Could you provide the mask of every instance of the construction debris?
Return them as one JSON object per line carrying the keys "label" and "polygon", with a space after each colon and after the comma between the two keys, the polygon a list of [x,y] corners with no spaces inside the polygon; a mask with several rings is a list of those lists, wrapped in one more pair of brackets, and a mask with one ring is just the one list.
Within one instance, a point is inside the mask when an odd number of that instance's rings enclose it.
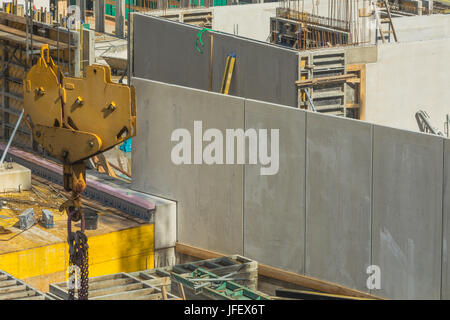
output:
{"label": "construction debris", "polygon": [[22,230],[26,230],[33,226],[36,222],[36,220],[34,216],[34,212],[33,208],[28,208],[21,214],[19,216],[20,227],[18,227]]}
{"label": "construction debris", "polygon": [[42,212],[41,224],[46,228],[49,229],[54,227],[53,216],[53,214],[47,209],[43,209]]}

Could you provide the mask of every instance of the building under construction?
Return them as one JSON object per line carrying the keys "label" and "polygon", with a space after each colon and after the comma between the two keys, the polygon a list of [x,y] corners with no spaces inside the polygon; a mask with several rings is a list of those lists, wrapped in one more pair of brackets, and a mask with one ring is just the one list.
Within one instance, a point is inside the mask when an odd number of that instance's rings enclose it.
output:
{"label": "building under construction", "polygon": [[352,0],[234,1],[14,0],[0,0],[0,300],[245,300],[450,299],[450,250],[446,244],[450,233],[450,59],[450,2],[445,0]]}

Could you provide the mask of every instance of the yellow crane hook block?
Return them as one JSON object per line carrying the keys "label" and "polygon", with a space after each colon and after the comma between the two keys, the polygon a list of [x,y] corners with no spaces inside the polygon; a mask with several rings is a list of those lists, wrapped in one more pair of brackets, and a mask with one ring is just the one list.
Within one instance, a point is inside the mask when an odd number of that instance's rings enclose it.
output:
{"label": "yellow crane hook block", "polygon": [[70,165],[105,151],[136,135],[136,100],[134,87],[111,82],[110,67],[99,65],[93,65],[86,67],[86,78],[65,77],[61,73],[58,80],[58,68],[49,55],[49,50],[47,44],[41,48],[41,56],[37,63],[28,71],[24,85],[24,98],[25,120],[32,131],[34,139],[40,144],[53,156],[59,159],[65,164]]}
{"label": "yellow crane hook block", "polygon": [[26,75],[24,83],[24,118],[32,131],[35,124],[51,127],[54,126],[61,126],[62,122],[62,107],[60,99],[60,87],[57,74],[58,70],[49,54],[49,50],[48,45],[44,45],[41,49],[41,56],[37,63],[34,65]]}
{"label": "yellow crane hook block", "polygon": [[65,77],[63,80],[63,88],[66,94],[66,100],[63,111],[63,122],[71,128],[86,132],[95,133],[101,140],[101,151],[105,151],[131,137],[135,136],[136,132],[136,105],[134,87],[130,87],[126,85],[111,82],[111,72],[109,66],[96,65],[86,66],[86,78],[79,78]]}

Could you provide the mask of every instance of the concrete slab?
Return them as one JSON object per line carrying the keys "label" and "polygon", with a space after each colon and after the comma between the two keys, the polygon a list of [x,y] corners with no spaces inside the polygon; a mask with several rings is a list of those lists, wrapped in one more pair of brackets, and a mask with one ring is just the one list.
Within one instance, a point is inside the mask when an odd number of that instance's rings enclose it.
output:
{"label": "concrete slab", "polygon": [[363,291],[368,291],[366,284],[367,277],[366,270],[370,264],[371,246],[371,214],[372,152],[372,129],[370,124],[358,121],[327,116],[314,113],[307,113],[306,180],[306,265],[305,274],[325,280],[331,281]]}
{"label": "concrete slab", "polygon": [[269,265],[302,274],[304,270],[305,199],[305,154],[305,112],[299,110],[251,100],[245,100],[245,128],[266,129],[279,129],[279,172],[274,175],[260,175],[260,165],[245,165],[244,212],[244,255]]}
{"label": "concrete slab", "polygon": [[4,163],[2,167],[0,167],[0,193],[9,192],[18,192],[22,190],[31,190],[31,170],[17,163],[10,162],[8,163]]}
{"label": "concrete slab", "polygon": [[242,213],[243,201],[243,165],[227,165],[187,164],[175,165],[171,159],[171,150],[177,143],[171,141],[172,132],[176,129],[183,128],[188,130],[193,138],[193,129],[194,121],[203,121],[203,132],[210,128],[215,128],[223,131],[229,128],[244,127],[244,99],[195,90],[146,80],[134,78],[133,81],[138,99],[138,134],[132,144],[139,146],[133,149],[133,181],[132,188],[147,193],[177,201],[178,211],[178,220],[177,241],[226,253],[235,253],[242,254],[243,238]]}
{"label": "concrete slab", "polygon": [[443,139],[435,136],[410,132],[374,125],[373,164],[373,227],[372,264],[380,266],[381,272],[381,289],[372,291],[374,294],[396,299],[440,299],[442,230],[442,194],[443,172]]}

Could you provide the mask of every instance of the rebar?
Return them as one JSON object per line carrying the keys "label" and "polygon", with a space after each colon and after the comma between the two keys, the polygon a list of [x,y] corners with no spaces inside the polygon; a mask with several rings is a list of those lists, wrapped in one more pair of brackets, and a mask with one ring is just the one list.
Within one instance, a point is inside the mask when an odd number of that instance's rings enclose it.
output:
{"label": "rebar", "polygon": [[[276,12],[276,19],[283,19],[283,26],[278,26],[278,22],[273,24],[275,33],[279,34],[278,39],[274,42],[284,44],[282,38],[284,37],[292,39],[292,34],[291,29],[295,28],[295,42],[285,41],[291,46],[299,50],[305,50],[323,47],[329,47],[349,45],[357,45],[368,43],[367,38],[366,22],[368,18],[366,15],[361,13],[366,11],[370,4],[370,0],[322,0],[327,2],[321,5],[319,0],[305,0],[296,0],[292,1],[286,0],[279,0]],[[293,25],[290,28],[282,27],[290,24]]]}

